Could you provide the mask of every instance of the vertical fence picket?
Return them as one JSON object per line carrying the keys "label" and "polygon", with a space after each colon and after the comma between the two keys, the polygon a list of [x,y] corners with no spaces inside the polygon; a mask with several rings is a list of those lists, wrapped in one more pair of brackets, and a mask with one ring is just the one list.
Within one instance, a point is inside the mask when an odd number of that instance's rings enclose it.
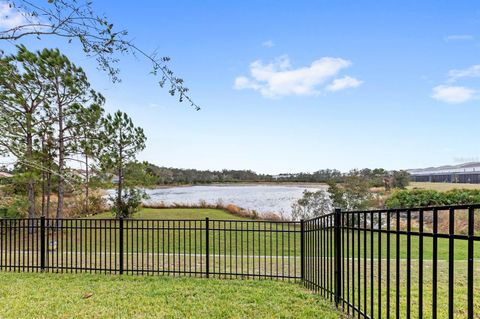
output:
{"label": "vertical fence picket", "polygon": [[[123,273],[149,274],[158,273],[177,275],[229,278],[275,278],[281,280],[301,280],[306,287],[332,301],[336,306],[355,318],[397,318],[424,317],[429,311],[423,301],[430,301],[428,294],[431,280],[431,317],[435,319],[440,311],[452,318],[460,313],[470,319],[475,318],[474,289],[475,246],[480,239],[475,230],[475,213],[480,205],[432,207],[398,210],[385,210],[345,212],[337,209],[332,213],[297,222],[274,221],[189,220],[77,219],[0,219],[0,269],[14,271],[35,271]],[[461,253],[454,250],[457,243],[466,243],[467,253],[466,296],[460,296],[455,283],[463,275],[454,271]],[[468,233],[455,227],[455,214],[468,211]],[[439,210],[448,212],[448,231],[439,226]],[[448,242],[448,257],[440,250],[439,240]],[[466,300],[466,309],[459,310],[454,298]],[[448,280],[439,269],[443,265],[448,265]],[[448,303],[440,304],[439,293],[448,297]],[[442,279],[447,281],[448,289],[443,290],[439,283]],[[431,251],[432,268],[427,261],[430,255],[427,245]],[[436,309],[443,306],[447,307],[447,311]],[[431,269],[431,274],[425,274],[426,269]],[[439,259],[445,259],[439,266]]]}
{"label": "vertical fence picket", "polygon": [[474,273],[474,237],[475,233],[474,224],[475,226],[474,219],[474,215],[475,209],[469,206],[468,213],[468,254],[467,277],[468,285],[467,290],[468,306],[467,304],[468,310],[468,319],[473,319],[474,317]]}
{"label": "vertical fence picket", "polygon": [[433,210],[433,241],[432,250],[433,248],[432,257],[432,296],[432,318],[435,319],[437,318],[437,296],[438,284],[437,286],[438,280],[438,211],[435,207]]}
{"label": "vertical fence picket", "polygon": [[122,274],[123,274],[124,270],[124,221],[123,217],[120,217],[119,222],[119,249],[118,247],[119,253],[119,273]]}
{"label": "vertical fence picket", "polygon": [[210,272],[210,256],[209,251],[210,246],[209,241],[209,217],[205,218],[205,240],[206,258],[206,265],[205,267],[206,277],[209,278]]}
{"label": "vertical fence picket", "polygon": [[42,272],[45,271],[45,259],[46,247],[45,240],[46,242],[45,229],[45,218],[43,215],[40,220],[40,235],[41,239],[40,252],[40,267]]}
{"label": "vertical fence picket", "polygon": [[333,241],[334,249],[334,260],[335,260],[334,264],[335,270],[334,269],[335,285],[334,289],[335,291],[335,303],[337,308],[338,308],[340,301],[342,282],[342,271],[341,266],[342,266],[341,243],[341,211],[338,209],[336,209],[334,215],[334,243]]}
{"label": "vertical fence picket", "polygon": [[448,315],[449,319],[454,319],[454,248],[455,240],[454,242],[455,228],[454,209],[450,207],[449,212],[449,237],[448,239],[449,243],[448,270],[449,268],[448,289]]}

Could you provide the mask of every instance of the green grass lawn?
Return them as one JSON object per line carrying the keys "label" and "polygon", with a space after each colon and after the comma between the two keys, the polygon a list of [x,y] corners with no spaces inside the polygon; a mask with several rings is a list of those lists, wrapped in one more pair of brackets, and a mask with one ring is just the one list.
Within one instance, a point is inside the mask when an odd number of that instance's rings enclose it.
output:
{"label": "green grass lawn", "polygon": [[331,303],[312,293],[297,284],[275,281],[225,280],[186,278],[118,276],[83,274],[54,274],[0,273],[0,318],[160,318],[343,318]]}
{"label": "green grass lawn", "polygon": [[[247,220],[216,209],[143,209],[130,219],[124,221],[124,268],[129,271],[163,271],[167,270],[180,271],[203,271],[206,266],[206,243],[205,218],[210,217],[209,250],[210,271],[215,272],[229,272],[262,275],[268,273],[279,275],[298,276],[300,272],[300,226],[258,221],[252,223]],[[119,221],[111,221],[111,214],[107,213],[92,218],[62,221],[62,231],[48,230],[48,243],[55,242],[55,248],[48,250],[46,262],[53,271],[73,265],[78,265],[84,268],[119,269]],[[30,234],[24,228],[22,232],[12,233],[5,231],[0,239],[4,249],[0,256],[0,264],[11,264],[19,266],[23,264],[38,265],[38,254],[29,254],[24,251],[38,251],[38,239],[36,233]],[[5,247],[12,247],[15,253],[11,254]],[[199,221],[181,221],[177,219],[193,219]]]}
{"label": "green grass lawn", "polygon": [[[246,219],[229,213],[223,210],[217,209],[209,209],[187,208],[164,208],[160,209],[146,208],[142,208],[137,212],[131,218],[138,219],[204,219],[207,217],[211,219],[244,220]],[[111,212],[100,213],[88,218],[104,219],[115,218]]]}
{"label": "green grass lawn", "polygon": [[[358,285],[358,260],[354,260],[356,266],[352,267],[352,260],[349,260],[349,268],[345,263],[345,270],[350,269],[344,273],[345,289],[349,291],[348,299],[358,305],[358,291],[361,296],[360,307],[364,309],[364,299],[365,286],[367,291],[366,306],[367,312],[378,317],[379,307],[378,297],[379,287],[379,263],[367,261],[366,266],[361,259],[360,266],[360,292]],[[407,318],[407,262],[403,259],[400,263],[400,273],[399,288],[397,290],[395,261],[391,263],[390,273],[386,271],[386,261],[382,261],[381,282],[381,308],[382,318],[387,318],[387,310],[386,303],[388,291],[386,287],[388,278],[390,278],[390,315],[394,317],[396,306],[396,294],[398,290],[400,297],[400,318]],[[454,292],[453,301],[455,318],[467,318],[467,288],[468,284],[467,275],[467,263],[463,261],[454,261]],[[436,310],[439,318],[448,318],[448,308],[450,297],[448,292],[449,274],[447,261],[439,261],[437,270],[438,274],[437,288],[438,290]],[[432,305],[433,277],[433,266],[432,261],[425,261],[423,265],[423,318],[432,318],[433,309]],[[411,263],[411,318],[419,318],[419,271],[420,263],[414,259]],[[480,264],[476,261],[474,269],[474,308],[475,318],[480,318]],[[370,294],[372,287],[374,292],[374,305],[373,312],[370,304]],[[370,274],[373,264],[374,281],[370,281]],[[367,274],[366,281],[363,273],[365,269]]]}
{"label": "green grass lawn", "polygon": [[[371,255],[371,249],[372,235],[367,233],[365,237],[367,244],[366,250],[364,247],[364,235],[361,231],[359,235],[357,231],[349,233],[348,237],[349,243],[349,249],[347,253],[347,234],[344,235],[345,243],[345,255],[358,257],[358,243],[360,240],[360,258],[363,258],[365,251],[369,259]],[[373,235],[373,254],[374,258],[382,257],[380,258],[387,258],[387,237],[390,236],[390,259],[396,258],[396,235],[392,234],[391,235],[383,234],[380,239],[381,247],[381,253],[379,254],[378,244],[379,240],[378,232]],[[454,259],[460,261],[466,261],[468,256],[468,240],[454,239]],[[445,238],[438,238],[438,250],[437,252],[439,260],[448,260],[449,256],[449,240]],[[433,260],[433,239],[430,237],[423,237],[423,258],[426,260]],[[408,239],[407,235],[399,235],[400,242],[399,259],[406,259],[408,254],[407,246],[408,244]],[[411,236],[411,259],[418,259],[420,250],[419,237]],[[474,258],[480,259],[480,242],[474,242]]]}

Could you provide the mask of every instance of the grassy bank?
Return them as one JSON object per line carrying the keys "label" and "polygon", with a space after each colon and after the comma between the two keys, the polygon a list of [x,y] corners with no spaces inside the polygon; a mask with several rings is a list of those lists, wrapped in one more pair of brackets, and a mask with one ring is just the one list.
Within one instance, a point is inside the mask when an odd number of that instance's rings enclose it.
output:
{"label": "grassy bank", "polygon": [[[163,219],[167,220],[182,219],[204,219],[207,217],[211,219],[215,219],[240,220],[245,218],[231,214],[221,209],[201,208],[163,208],[159,209],[155,208],[142,208],[131,217],[134,219]],[[92,218],[99,219],[106,219],[115,218],[111,212],[105,212],[93,216]]]}
{"label": "grassy bank", "polygon": [[46,274],[0,273],[0,318],[145,318],[149,317],[162,318],[312,318],[340,318],[333,305],[298,285],[274,281],[249,281],[156,277],[115,276],[83,274]]}
{"label": "grassy bank", "polygon": [[456,183],[441,183],[421,182],[410,182],[409,186],[407,186],[407,189],[419,189],[430,190],[443,191],[447,191],[455,189],[480,189],[480,184],[476,184]]}

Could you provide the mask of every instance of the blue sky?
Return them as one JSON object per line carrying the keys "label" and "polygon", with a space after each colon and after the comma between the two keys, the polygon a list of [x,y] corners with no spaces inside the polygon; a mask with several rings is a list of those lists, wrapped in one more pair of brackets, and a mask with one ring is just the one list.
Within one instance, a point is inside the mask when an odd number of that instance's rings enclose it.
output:
{"label": "blue sky", "polygon": [[[383,167],[389,169],[411,168],[478,160],[480,140],[477,123],[480,113],[480,3],[473,1],[281,1],[149,1],[124,2],[95,0],[94,7],[104,13],[119,27],[126,28],[136,43],[147,51],[155,50],[172,58],[171,66],[186,82],[192,97],[203,109],[198,112],[170,97],[167,91],[159,88],[151,75],[148,64],[130,57],[121,58],[121,84],[111,84],[106,75],[95,68],[95,61],[84,57],[76,44],[70,45],[57,39],[42,40],[28,39],[23,42],[30,48],[58,47],[76,63],[85,68],[94,88],[106,95],[108,112],[120,109],[129,113],[136,123],[144,128],[148,137],[147,148],[138,158],[165,166],[205,169],[251,169],[264,173],[314,171],[323,168],[349,169]],[[2,49],[12,51],[12,44],[2,43]]]}

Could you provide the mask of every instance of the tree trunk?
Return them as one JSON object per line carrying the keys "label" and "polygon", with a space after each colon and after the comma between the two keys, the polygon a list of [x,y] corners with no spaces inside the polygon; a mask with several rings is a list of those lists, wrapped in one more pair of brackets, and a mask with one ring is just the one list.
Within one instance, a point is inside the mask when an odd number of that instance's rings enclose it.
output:
{"label": "tree trunk", "polygon": [[122,178],[123,171],[121,163],[118,168],[118,180],[117,199],[117,204],[118,210],[117,217],[123,216],[123,211],[121,210],[123,205],[122,206],[123,199],[122,201],[123,182],[123,176]]}
{"label": "tree trunk", "polygon": [[45,217],[45,171],[42,170],[42,216]]}
{"label": "tree trunk", "polygon": [[63,216],[64,194],[64,165],[65,157],[64,134],[64,128],[63,123],[64,125],[63,108],[60,102],[58,108],[58,121],[59,137],[58,141],[59,145],[59,151],[58,156],[59,160],[58,165],[59,165],[58,170],[59,175],[58,192],[58,197],[56,217],[57,219],[61,219]]}
{"label": "tree trunk", "polygon": [[[45,216],[47,219],[49,218],[51,197],[51,174],[49,171],[47,174],[47,180],[46,199],[46,203]],[[50,170],[50,165],[49,168]]]}
{"label": "tree trunk", "polygon": [[34,182],[32,178],[29,178],[28,184],[27,186],[28,198],[29,204],[28,213],[28,217],[29,219],[33,219],[35,216],[35,205],[34,186]]}
{"label": "tree trunk", "polygon": [[[121,217],[119,216],[126,217],[123,215],[125,215],[122,210],[123,204],[122,206],[123,199],[122,201],[123,181],[123,166],[122,157],[123,155],[122,144],[120,141],[119,150],[119,155],[118,176],[118,185],[117,204],[118,210],[117,217]],[[121,132],[120,135],[121,137]]]}
{"label": "tree trunk", "polygon": [[[26,138],[27,145],[26,156],[27,165],[30,165],[33,157],[33,145],[32,126],[31,117],[27,113],[27,120],[26,127],[27,131]],[[34,181],[32,175],[31,177],[31,172],[29,174],[27,185],[27,194],[29,203],[28,214],[28,218],[31,219],[35,217],[35,206],[34,185]],[[29,171],[34,168],[27,166]]]}
{"label": "tree trunk", "polygon": [[88,156],[86,153],[85,158],[86,167],[85,184],[85,213],[89,213],[89,169]]}
{"label": "tree trunk", "polygon": [[41,207],[41,216],[44,217],[45,215],[45,204],[46,184],[46,173],[44,168],[47,166],[47,162],[45,158],[45,139],[43,134],[42,136],[42,141],[41,145],[42,155],[42,167],[43,165],[41,176],[41,183],[42,193],[41,198],[42,196]]}

